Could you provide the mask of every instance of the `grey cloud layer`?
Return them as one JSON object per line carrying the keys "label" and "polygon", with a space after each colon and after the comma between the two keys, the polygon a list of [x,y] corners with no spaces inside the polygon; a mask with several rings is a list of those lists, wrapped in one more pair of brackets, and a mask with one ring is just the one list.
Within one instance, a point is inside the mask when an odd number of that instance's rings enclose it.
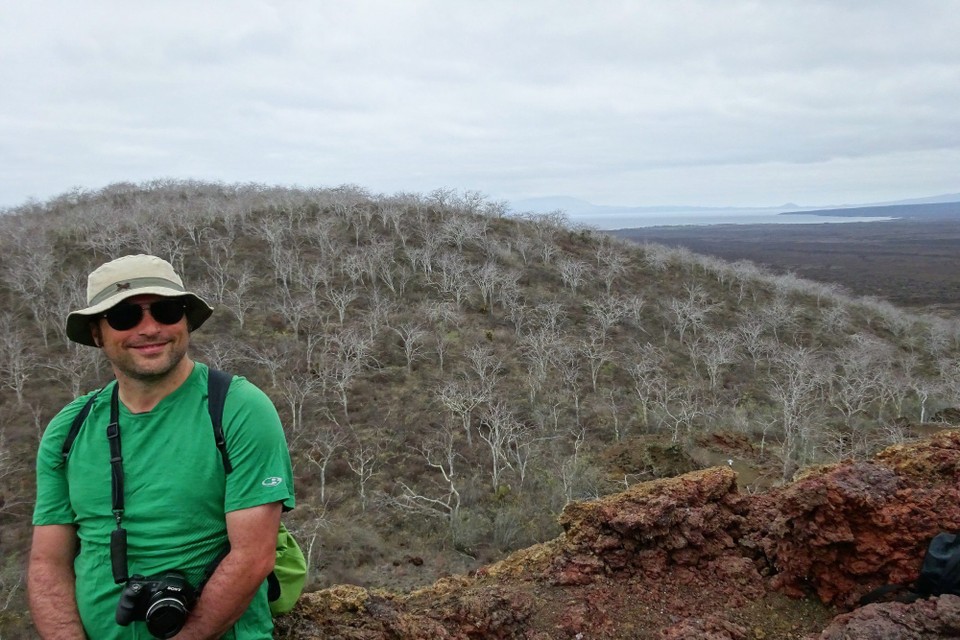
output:
{"label": "grey cloud layer", "polygon": [[41,1],[13,5],[0,28],[0,81],[6,89],[0,113],[0,154],[5,176],[0,205],[14,205],[28,196],[49,197],[72,186],[99,187],[112,181],[172,177],[327,185],[354,182],[378,191],[427,190],[441,186],[476,189],[507,199],[559,193],[616,204],[760,205],[800,199],[811,203],[892,199],[958,190],[955,167],[960,165],[960,2],[711,2],[455,2],[167,2],[143,7],[117,2],[80,3]]}

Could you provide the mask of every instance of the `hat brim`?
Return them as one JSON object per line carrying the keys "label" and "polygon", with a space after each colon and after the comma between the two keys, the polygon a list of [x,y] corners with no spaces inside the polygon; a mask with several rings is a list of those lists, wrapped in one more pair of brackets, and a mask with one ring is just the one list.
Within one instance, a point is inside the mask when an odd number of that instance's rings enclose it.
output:
{"label": "hat brim", "polygon": [[192,292],[186,292],[160,286],[138,288],[134,290],[121,292],[107,298],[92,306],[69,313],[66,324],[66,334],[69,339],[80,344],[91,346],[97,346],[93,340],[90,328],[90,324],[95,318],[122,301],[129,298],[144,295],[157,295],[165,297],[180,298],[185,301],[185,312],[190,332],[197,329],[211,316],[213,309],[207,302]]}

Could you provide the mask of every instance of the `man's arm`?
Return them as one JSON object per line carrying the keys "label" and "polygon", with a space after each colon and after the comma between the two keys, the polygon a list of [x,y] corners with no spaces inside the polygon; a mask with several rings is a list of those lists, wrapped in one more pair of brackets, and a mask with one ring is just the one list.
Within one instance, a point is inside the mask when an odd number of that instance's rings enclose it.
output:
{"label": "man's arm", "polygon": [[260,586],[274,568],[276,549],[276,534],[279,528],[281,512],[281,502],[267,504],[227,513],[226,520],[230,549],[207,583],[196,606],[188,618],[185,626],[175,638],[179,640],[202,640],[218,638],[224,633],[243,615]]}
{"label": "man's arm", "polygon": [[28,573],[28,592],[30,609],[35,626],[41,638],[61,640],[82,640],[86,637],[80,618],[76,602],[75,589],[74,559],[76,554],[78,540],[75,527],[71,525],[43,525],[34,527]]}

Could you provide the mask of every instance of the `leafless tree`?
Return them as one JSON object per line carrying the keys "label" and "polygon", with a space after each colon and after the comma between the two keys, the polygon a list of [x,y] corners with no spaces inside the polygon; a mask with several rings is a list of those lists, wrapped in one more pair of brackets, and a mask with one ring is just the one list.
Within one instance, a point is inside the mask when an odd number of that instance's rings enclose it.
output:
{"label": "leafless tree", "polygon": [[538,436],[533,428],[518,422],[517,426],[511,437],[511,441],[508,449],[511,457],[512,467],[517,474],[519,481],[519,490],[523,489],[529,466],[538,452],[539,446],[547,439]]}
{"label": "leafless tree", "polygon": [[557,265],[563,284],[569,288],[575,295],[578,288],[582,283],[587,268],[585,264],[581,261],[571,258],[564,257],[557,261]]}
{"label": "leafless tree", "polygon": [[830,376],[828,382],[829,386],[828,403],[843,416],[847,428],[851,427],[854,416],[864,413],[870,405],[881,400],[884,377],[890,365],[893,355],[889,345],[867,334],[858,334],[851,337],[849,343],[836,350],[835,357],[838,367]]}
{"label": "leafless tree", "polygon": [[269,217],[261,220],[259,229],[260,237],[267,241],[270,250],[269,254],[270,262],[273,267],[275,281],[284,289],[289,288],[293,279],[294,273],[300,261],[300,250],[298,237],[292,234],[287,222],[278,217]]}
{"label": "leafless tree", "polygon": [[12,313],[6,312],[0,315],[0,324],[6,328],[0,335],[0,387],[9,388],[15,392],[18,404],[23,403],[23,393],[27,381],[33,374],[38,361],[37,355],[28,348],[28,342],[24,338],[22,331],[17,329],[16,319]]}
{"label": "leafless tree", "polygon": [[528,373],[527,378],[530,399],[533,403],[537,394],[547,379],[557,348],[561,343],[560,334],[556,331],[549,328],[538,328],[522,335],[518,341],[522,357],[526,361]]}
{"label": "leafless tree", "polygon": [[333,364],[331,372],[332,384],[338,395],[344,416],[348,417],[348,393],[354,382],[357,375],[368,366],[371,358],[370,351],[372,347],[372,340],[368,337],[353,329],[347,329],[331,337],[329,345],[332,350],[332,360]]}
{"label": "leafless tree", "polygon": [[398,310],[398,304],[394,300],[382,295],[375,289],[369,297],[369,308],[363,319],[364,323],[367,327],[369,340],[374,340],[379,334],[382,326],[386,324],[387,320]]}
{"label": "leafless tree", "polygon": [[458,381],[454,380],[445,382],[435,391],[438,402],[454,416],[460,419],[462,427],[467,437],[468,446],[472,446],[472,435],[471,422],[473,411],[488,398],[477,385],[467,381]]}
{"label": "leafless tree", "polygon": [[53,378],[64,385],[73,397],[77,397],[83,393],[84,387],[97,372],[101,362],[100,352],[94,349],[71,346],[54,358],[45,362],[44,366],[53,372]]}
{"label": "leafless tree", "polygon": [[605,291],[608,296],[612,295],[613,286],[617,278],[626,272],[627,269],[628,259],[624,252],[617,247],[610,245],[601,245],[597,251],[598,266],[600,267],[600,274],[605,286]]}
{"label": "leafless tree", "polygon": [[493,397],[494,389],[499,381],[503,368],[502,362],[495,354],[489,345],[481,343],[470,348],[466,355],[472,372],[476,377],[479,387],[479,394],[485,397]]}
{"label": "leafless tree", "polygon": [[767,343],[764,337],[766,323],[760,315],[752,312],[746,312],[737,327],[741,343],[750,357],[755,372],[763,356]]}
{"label": "leafless tree", "polygon": [[799,464],[803,464],[809,452],[808,447],[813,443],[811,430],[822,404],[822,392],[824,367],[817,352],[809,347],[798,346],[794,347],[783,347],[773,358],[775,375],[770,379],[769,392],[778,409],[782,436],[781,448],[782,474],[783,481],[790,481]]}
{"label": "leafless tree", "polygon": [[200,259],[204,263],[211,284],[210,291],[217,302],[221,302],[225,299],[227,290],[231,279],[231,264],[235,251],[235,245],[226,239],[218,239],[210,242],[207,247],[207,255],[200,255]]}
{"label": "leafless tree", "polygon": [[479,421],[480,427],[479,431],[481,439],[487,443],[490,453],[490,469],[492,488],[494,492],[500,487],[503,474],[506,470],[512,468],[510,451],[510,447],[515,441],[522,425],[501,400],[494,403],[486,410],[482,414]]}
{"label": "leafless tree", "polygon": [[20,303],[28,308],[44,342],[44,347],[48,346],[46,331],[50,306],[49,302],[49,290],[52,286],[57,260],[49,243],[40,235],[23,237],[23,245],[16,248],[23,255],[20,260],[8,260],[2,273],[4,282],[17,297]]}
{"label": "leafless tree", "polygon": [[482,305],[486,307],[488,315],[492,315],[494,303],[494,294],[500,284],[503,280],[503,274],[501,268],[495,263],[491,261],[487,261],[484,265],[475,270],[471,270],[473,279],[479,290],[481,295]]}
{"label": "leafless tree", "polygon": [[531,239],[524,235],[520,235],[512,241],[512,247],[519,254],[524,265],[528,265],[534,247]]}
{"label": "leafless tree", "polygon": [[704,414],[703,404],[697,394],[695,385],[684,383],[677,384],[661,378],[655,386],[651,401],[660,418],[661,424],[665,424],[670,431],[672,442],[678,442],[682,431],[691,432],[697,418]]}
{"label": "leafless tree", "polygon": [[580,405],[582,388],[581,381],[582,369],[580,363],[580,353],[573,345],[563,345],[558,349],[553,361],[565,388],[570,394],[573,400],[575,413],[576,425],[580,427]]}
{"label": "leafless tree", "polygon": [[325,254],[320,259],[304,263],[299,266],[297,278],[309,296],[311,302],[315,307],[319,307],[333,284],[335,268],[331,262],[332,258],[327,258],[333,254]]}
{"label": "leafless tree", "polygon": [[251,291],[254,279],[252,266],[248,263],[244,263],[239,269],[234,272],[234,283],[227,291],[223,302],[237,318],[241,331],[244,327],[247,314],[255,307],[256,303]]}
{"label": "leafless tree", "polygon": [[641,415],[644,425],[649,424],[649,409],[654,398],[655,391],[664,386],[662,369],[666,354],[662,349],[651,344],[647,343],[638,347],[635,354],[626,366],[634,382],[634,390],[637,395],[641,410]]}
{"label": "leafless tree", "polygon": [[45,324],[47,333],[52,330],[62,343],[66,344],[70,342],[66,335],[66,323],[63,321],[72,310],[86,307],[86,280],[85,275],[79,272],[73,272],[66,274],[60,274],[61,282],[60,286],[53,287],[44,306]]}
{"label": "leafless tree", "polygon": [[439,517],[447,522],[451,536],[455,538],[457,525],[460,517],[461,495],[457,485],[459,479],[457,468],[461,458],[456,449],[456,438],[454,429],[444,426],[418,449],[428,468],[439,473],[443,481],[433,481],[439,493],[428,495],[424,490],[417,490],[404,482],[399,483],[402,492],[397,501],[405,510],[429,517]]}
{"label": "leafless tree", "polygon": [[413,363],[422,353],[424,347],[423,342],[423,338],[428,334],[419,323],[412,321],[406,321],[399,326],[392,329],[400,338],[405,357],[407,373],[412,373],[412,367]]}
{"label": "leafless tree", "polygon": [[644,255],[643,260],[647,267],[656,272],[664,272],[669,267],[671,256],[671,251],[665,246],[652,243],[646,243],[643,245]]}
{"label": "leafless tree", "polygon": [[[20,491],[9,491],[8,480],[15,480],[26,472],[26,464],[11,451],[6,440],[4,427],[0,427],[0,516],[13,513],[20,507],[28,505],[27,497]],[[16,483],[18,490],[23,483]]]}
{"label": "leafless tree", "polygon": [[707,334],[701,339],[697,339],[694,343],[695,360],[703,362],[707,370],[711,389],[716,390],[718,386],[720,372],[724,366],[737,362],[739,343],[739,336],[732,331],[720,331]]}
{"label": "leafless tree", "polygon": [[428,301],[423,306],[423,315],[430,321],[437,325],[442,332],[449,326],[455,326],[459,324],[460,318],[456,305],[448,301]]}
{"label": "leafless tree", "polygon": [[349,279],[354,286],[362,285],[368,262],[361,251],[358,249],[343,254],[339,263],[340,271],[349,278]]}
{"label": "leafless tree", "polygon": [[925,423],[928,418],[928,411],[931,398],[936,396],[942,393],[944,388],[940,380],[925,376],[914,375],[910,378],[911,382],[910,387],[916,398],[918,407],[918,419],[920,423]]}
{"label": "leafless tree", "polygon": [[672,299],[668,304],[668,319],[673,321],[680,343],[684,341],[685,333],[689,330],[695,334],[706,326],[707,317],[716,305],[710,303],[705,293],[699,285],[688,283],[685,287],[686,297]]}
{"label": "leafless tree", "polygon": [[444,374],[445,366],[445,356],[449,345],[448,344],[447,339],[443,332],[439,332],[435,334],[435,352],[437,356],[438,364],[438,371],[441,376]]}
{"label": "leafless tree", "polygon": [[[626,316],[628,312],[628,306],[625,300],[621,298],[608,295],[604,295],[600,299],[592,300],[588,300],[586,303],[590,320],[594,323],[599,331],[599,335],[604,338],[608,336],[613,327],[622,321]],[[642,300],[640,304],[642,307]]]}
{"label": "leafless tree", "polygon": [[329,465],[339,451],[345,446],[347,439],[339,424],[331,414],[327,414],[324,421],[312,432],[306,447],[306,459],[314,465],[318,470],[320,482],[320,504],[326,504],[325,488],[326,484],[326,476]]}
{"label": "leafless tree", "polygon": [[366,442],[360,441],[349,452],[347,459],[347,464],[357,477],[358,481],[358,493],[360,498],[362,510],[366,510],[368,494],[367,487],[370,480],[379,470],[383,448],[382,441]]}
{"label": "leafless tree", "polygon": [[581,338],[578,344],[578,349],[579,353],[587,362],[589,366],[592,388],[593,392],[597,392],[597,383],[600,370],[608,363],[612,361],[614,353],[610,348],[606,346],[603,335],[594,331],[589,331],[587,336]]}
{"label": "leafless tree", "polygon": [[307,367],[307,363],[303,361],[302,366],[295,368],[283,368],[278,380],[277,391],[286,402],[291,414],[291,432],[294,434],[298,433],[303,425],[303,415],[304,409],[307,404],[321,386],[322,382],[319,378],[312,374]]}
{"label": "leafless tree", "polygon": [[602,395],[606,402],[609,412],[615,440],[617,442],[621,442],[626,434],[626,425],[621,423],[620,414],[623,404],[623,402],[616,389],[611,388],[603,390]]}
{"label": "leafless tree", "polygon": [[340,223],[334,217],[317,217],[308,223],[301,226],[299,232],[304,239],[308,246],[313,247],[320,251],[322,255],[335,255],[340,252],[341,246],[334,240],[338,237],[337,228]]}
{"label": "leafless tree", "polygon": [[288,337],[267,343],[258,348],[248,344],[245,349],[245,356],[248,361],[256,365],[258,370],[264,371],[268,374],[271,388],[278,386],[280,372],[301,357],[297,354],[301,349],[295,338]]}
{"label": "leafless tree", "polygon": [[784,330],[788,330],[792,331],[796,326],[798,309],[793,305],[789,301],[785,296],[781,295],[775,297],[772,301],[761,307],[759,312],[763,320],[765,328],[773,333],[774,339],[778,342],[782,340],[780,332]]}
{"label": "leafless tree", "polygon": [[403,297],[409,282],[413,279],[414,275],[413,271],[404,264],[383,262],[379,264],[378,273],[380,280],[398,299]]}
{"label": "leafless tree", "polygon": [[325,293],[325,297],[337,311],[340,324],[344,323],[348,306],[358,297],[358,293],[356,289],[352,287],[342,286],[338,288],[328,289]]}
{"label": "leafless tree", "polygon": [[274,302],[273,306],[291,329],[294,335],[300,335],[302,327],[305,321],[317,312],[317,308],[312,303],[310,299],[298,291],[287,289],[280,289],[278,295],[274,296]]}
{"label": "leafless tree", "polygon": [[452,296],[458,307],[462,305],[463,300],[470,288],[469,268],[463,258],[457,254],[445,253],[437,261],[438,269],[435,273],[431,283],[443,293]]}

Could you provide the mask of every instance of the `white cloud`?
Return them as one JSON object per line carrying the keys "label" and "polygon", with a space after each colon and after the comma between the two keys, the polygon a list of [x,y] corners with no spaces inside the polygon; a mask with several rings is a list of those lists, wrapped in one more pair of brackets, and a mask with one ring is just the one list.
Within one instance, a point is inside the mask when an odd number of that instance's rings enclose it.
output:
{"label": "white cloud", "polygon": [[418,0],[411,2],[212,1],[141,4],[39,0],[11,5],[0,28],[0,82],[5,88],[0,110],[0,159],[6,179],[0,189],[0,205],[15,205],[28,196],[47,198],[75,185],[96,188],[112,181],[173,177],[328,186],[352,181],[376,191],[424,191],[443,185],[510,198],[563,194],[614,204],[758,205],[785,202],[866,202],[960,190],[955,169],[960,151],[960,0],[722,2],[699,0],[611,2]]}

